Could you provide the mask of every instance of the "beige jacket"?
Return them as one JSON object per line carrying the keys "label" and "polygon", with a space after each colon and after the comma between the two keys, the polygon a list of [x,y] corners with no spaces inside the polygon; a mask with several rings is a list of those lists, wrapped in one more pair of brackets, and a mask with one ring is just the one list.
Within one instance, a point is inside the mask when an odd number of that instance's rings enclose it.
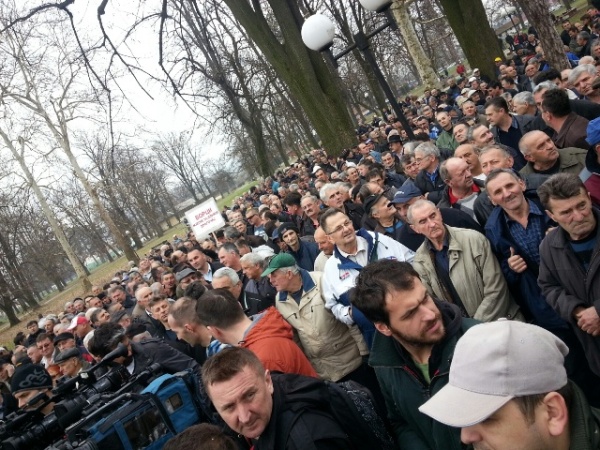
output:
{"label": "beige jacket", "polygon": [[[518,306],[512,298],[510,294],[499,264],[491,249],[489,242],[485,236],[476,231],[446,226],[449,236],[449,246],[448,253],[450,273],[450,278],[469,316],[480,321],[487,322],[504,317],[511,319],[523,320]],[[444,290],[438,278],[431,258],[427,239],[417,250],[414,261],[414,267],[421,277],[422,281],[430,293],[440,299],[445,299]]]}
{"label": "beige jacket", "polygon": [[319,376],[326,380],[337,381],[359,367],[362,361],[361,354],[368,354],[368,350],[356,325],[350,327],[337,320],[329,309],[325,309],[325,302],[321,294],[321,272],[309,272],[301,270],[304,291],[299,304],[286,292],[280,292],[275,303],[277,309],[285,319],[289,322],[296,332],[303,350]]}

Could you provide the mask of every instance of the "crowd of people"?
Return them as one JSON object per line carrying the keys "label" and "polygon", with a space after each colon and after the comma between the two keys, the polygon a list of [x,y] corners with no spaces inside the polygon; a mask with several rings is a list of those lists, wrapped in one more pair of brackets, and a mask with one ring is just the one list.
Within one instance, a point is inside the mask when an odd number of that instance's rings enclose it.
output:
{"label": "crowd of people", "polygon": [[[134,375],[155,362],[168,374],[191,368],[202,380],[205,396],[217,413],[214,423],[195,426],[174,438],[165,449],[194,450],[200,442],[225,448],[354,449],[353,437],[364,422],[341,419],[328,400],[332,384],[366,387],[375,416],[381,416],[395,448],[440,450],[465,448],[528,449],[600,449],[600,423],[593,407],[600,407],[600,118],[600,79],[597,68],[600,45],[590,37],[598,28],[598,11],[590,9],[576,38],[574,68],[560,72],[548,66],[534,33],[513,45],[514,57],[496,56],[497,79],[485,79],[475,67],[468,76],[449,79],[447,89],[426,89],[422,97],[407,97],[402,105],[415,137],[411,140],[398,119],[390,115],[358,126],[356,145],[335,156],[320,148],[258,184],[222,211],[227,226],[208,237],[178,235],[85,296],[66,303],[62,312],[31,321],[15,338],[13,351],[0,347],[1,417],[21,408],[35,408],[40,395],[85,370],[123,343],[128,355],[115,359]],[[575,31],[566,21],[562,38],[571,44]]]}

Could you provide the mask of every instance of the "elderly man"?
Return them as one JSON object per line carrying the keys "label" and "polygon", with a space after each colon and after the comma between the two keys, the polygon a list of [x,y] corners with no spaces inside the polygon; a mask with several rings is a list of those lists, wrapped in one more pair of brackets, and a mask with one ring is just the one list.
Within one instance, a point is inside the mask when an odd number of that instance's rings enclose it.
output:
{"label": "elderly man", "polygon": [[485,126],[480,124],[476,124],[468,128],[466,138],[467,143],[471,144],[479,148],[481,148],[494,142],[494,137],[490,130]]}
{"label": "elderly man", "polygon": [[439,149],[433,144],[429,142],[424,142],[416,147],[415,152],[415,160],[419,165],[420,171],[414,182],[415,184],[427,198],[436,203],[441,199],[441,195],[445,185],[443,179],[439,176],[440,154]]}
{"label": "elderly man", "polygon": [[562,318],[570,323],[583,346],[592,371],[600,377],[600,319],[595,306],[600,295],[600,284],[598,267],[600,242],[598,235],[598,222],[600,215],[592,205],[589,195],[579,177],[574,174],[562,173],[553,176],[537,190],[547,214],[560,226],[547,234],[540,247],[540,265],[538,282],[543,294],[550,305],[559,313]]}
{"label": "elderly man", "polygon": [[400,230],[404,224],[399,218],[392,202],[383,194],[373,194],[364,199],[363,204],[367,216],[372,219],[372,227],[365,224],[365,228],[380,233],[398,241]]}
{"label": "elderly man", "polygon": [[249,318],[244,312],[237,301],[228,290],[214,290],[206,292],[196,306],[196,312],[198,319],[211,333],[219,342],[249,349],[258,357],[266,368],[276,371],[316,377],[317,374],[306,357],[294,341],[292,328],[275,308],[271,307],[264,312]]}
{"label": "elderly man", "polygon": [[357,229],[361,227],[364,214],[364,210],[362,206],[349,200],[345,201],[338,187],[333,184],[327,184],[322,187],[319,193],[322,202],[328,207],[342,210],[348,216],[352,222],[353,226]]}
{"label": "elderly man", "polygon": [[254,315],[274,305],[276,293],[275,289],[271,285],[267,277],[261,276],[267,265],[266,257],[256,253],[250,253],[243,256],[240,261],[242,266],[243,273],[248,279],[245,289],[246,302],[248,303],[249,315]]}
{"label": "elderly man", "polygon": [[320,218],[321,226],[335,246],[333,255],[327,262],[325,266],[323,284],[323,296],[326,302],[326,307],[331,310],[336,318],[347,325],[357,324],[361,330],[366,342],[370,346],[375,332],[372,323],[367,320],[359,310],[351,308],[348,297],[348,293],[353,286],[360,271],[369,263],[378,259],[389,258],[411,262],[414,256],[413,252],[402,244],[388,237],[361,229],[356,232],[349,218],[342,211],[330,208]]}
{"label": "elderly man", "polygon": [[485,181],[485,174],[483,173],[479,159],[479,150],[476,146],[467,143],[458,146],[455,151],[454,156],[458,158],[463,159],[467,164],[472,175],[474,179]]}
{"label": "elderly man", "polygon": [[535,116],[537,112],[537,108],[536,103],[534,97],[532,93],[527,91],[523,91],[515,95],[512,100],[514,112],[518,115],[528,115]]}
{"label": "elderly man", "polygon": [[492,323],[476,325],[468,330],[456,345],[450,369],[449,382],[420,408],[421,412],[446,425],[461,429],[461,441],[476,448],[503,450],[528,449],[599,449],[597,436],[600,432],[600,424],[578,387],[568,380],[563,363],[569,350],[563,342],[551,333],[534,325],[508,321],[499,321]]}
{"label": "elderly man", "polygon": [[[301,207],[304,212],[305,217],[304,221],[306,222],[310,221],[313,229],[316,230],[318,227],[318,215],[320,211],[320,207],[321,203],[318,197],[311,194],[307,194],[302,197],[300,204]],[[308,225],[305,226],[308,227]]]}
{"label": "elderly man", "polygon": [[331,256],[333,253],[334,246],[329,240],[325,232],[322,227],[318,227],[315,232],[314,238],[320,252],[315,261],[314,270],[321,273],[324,269],[326,262]]}
{"label": "elderly man", "polygon": [[78,375],[82,371],[87,369],[90,365],[87,361],[83,360],[80,350],[77,348],[71,348],[60,352],[55,358],[55,363],[59,365],[61,376],[68,378],[72,378]]}
{"label": "elderly man", "polygon": [[440,169],[440,175],[447,185],[438,204],[440,208],[452,207],[463,211],[475,218],[474,208],[475,202],[484,185],[482,181],[474,179],[466,161],[460,158],[453,157],[442,162]]}
{"label": "elderly man", "polygon": [[509,169],[495,169],[486,181],[487,192],[495,207],[486,226],[486,234],[497,257],[512,294],[519,304],[522,312],[527,320],[552,332],[566,343],[570,349],[566,365],[569,377],[579,384],[593,403],[598,405],[600,380],[591,373],[582,348],[570,325],[555,312],[545,299],[537,282],[539,273],[540,259],[539,246],[547,233],[556,225],[547,215],[535,191],[526,190],[525,183],[517,173]]}
{"label": "elderly man", "polygon": [[527,175],[534,173],[546,175],[552,175],[558,173],[570,173],[579,174],[585,166],[585,161],[587,150],[575,148],[568,148],[558,149],[549,137],[544,132],[535,130],[525,134],[519,141],[519,149],[527,161],[526,165],[520,169],[520,174]]}
{"label": "elderly man", "polygon": [[428,291],[438,298],[446,300],[458,306],[466,317],[470,317],[483,321],[491,321],[502,317],[522,319],[518,306],[511,297],[498,262],[492,251],[488,240],[481,234],[471,230],[450,227],[444,224],[439,209],[432,203],[426,200],[419,200],[408,209],[408,220],[414,231],[425,236],[425,242],[418,248],[414,261],[414,265]]}
{"label": "elderly man", "polygon": [[580,94],[584,96],[584,99],[596,103],[600,103],[600,91],[591,87],[598,76],[595,66],[590,64],[583,64],[573,69],[568,78],[570,85],[576,89]]}

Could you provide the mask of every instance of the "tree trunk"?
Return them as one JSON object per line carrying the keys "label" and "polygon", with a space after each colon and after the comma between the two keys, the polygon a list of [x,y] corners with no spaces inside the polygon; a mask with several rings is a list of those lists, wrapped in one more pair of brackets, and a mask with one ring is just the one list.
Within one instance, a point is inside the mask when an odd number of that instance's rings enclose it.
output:
{"label": "tree trunk", "polygon": [[[4,130],[0,130],[0,134],[6,146],[11,152],[19,164],[41,207],[56,237],[83,287],[84,291],[90,290],[92,285],[87,276],[87,269],[82,265],[70,244],[63,230],[35,179],[26,164],[24,159],[24,155],[17,150]],[[22,153],[25,146],[24,141],[21,141]]]}
{"label": "tree trunk", "polygon": [[413,25],[413,20],[410,16],[408,8],[410,3],[403,0],[398,0],[392,6],[392,12],[398,25],[398,28],[406,44],[408,52],[413,60],[423,86],[433,87],[439,84],[439,78],[417,35]]}
{"label": "tree trunk", "polygon": [[297,5],[293,0],[267,0],[273,12],[274,18],[278,23],[280,38],[274,34],[260,7],[260,2],[251,2],[257,9],[253,9],[249,0],[224,0],[236,19],[244,28],[251,39],[255,42],[279,76],[287,85],[304,110],[328,152],[336,155],[344,148],[353,145],[353,123],[347,108],[344,97],[321,55],[306,48],[299,35],[303,20]]}
{"label": "tree trunk", "polygon": [[503,56],[502,48],[494,31],[490,26],[481,0],[439,0],[449,23],[471,67],[480,69],[481,74],[488,76],[491,80],[496,79],[494,58]]}
{"label": "tree trunk", "polygon": [[548,6],[545,0],[516,0],[529,20],[529,22],[536,30],[538,34],[542,48],[543,48],[546,61],[554,68],[560,71],[571,67],[564,51],[564,47],[559,35],[548,12]]}

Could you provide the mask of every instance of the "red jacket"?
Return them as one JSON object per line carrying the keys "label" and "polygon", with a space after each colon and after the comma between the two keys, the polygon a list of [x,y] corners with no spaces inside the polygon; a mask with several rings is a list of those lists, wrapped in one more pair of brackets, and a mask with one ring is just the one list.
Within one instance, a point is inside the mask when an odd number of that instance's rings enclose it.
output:
{"label": "red jacket", "polygon": [[297,374],[308,376],[319,377],[307,358],[300,348],[293,340],[293,328],[274,307],[270,307],[255,319],[253,325],[249,330],[241,343],[241,347],[247,348],[256,354],[267,370]]}

